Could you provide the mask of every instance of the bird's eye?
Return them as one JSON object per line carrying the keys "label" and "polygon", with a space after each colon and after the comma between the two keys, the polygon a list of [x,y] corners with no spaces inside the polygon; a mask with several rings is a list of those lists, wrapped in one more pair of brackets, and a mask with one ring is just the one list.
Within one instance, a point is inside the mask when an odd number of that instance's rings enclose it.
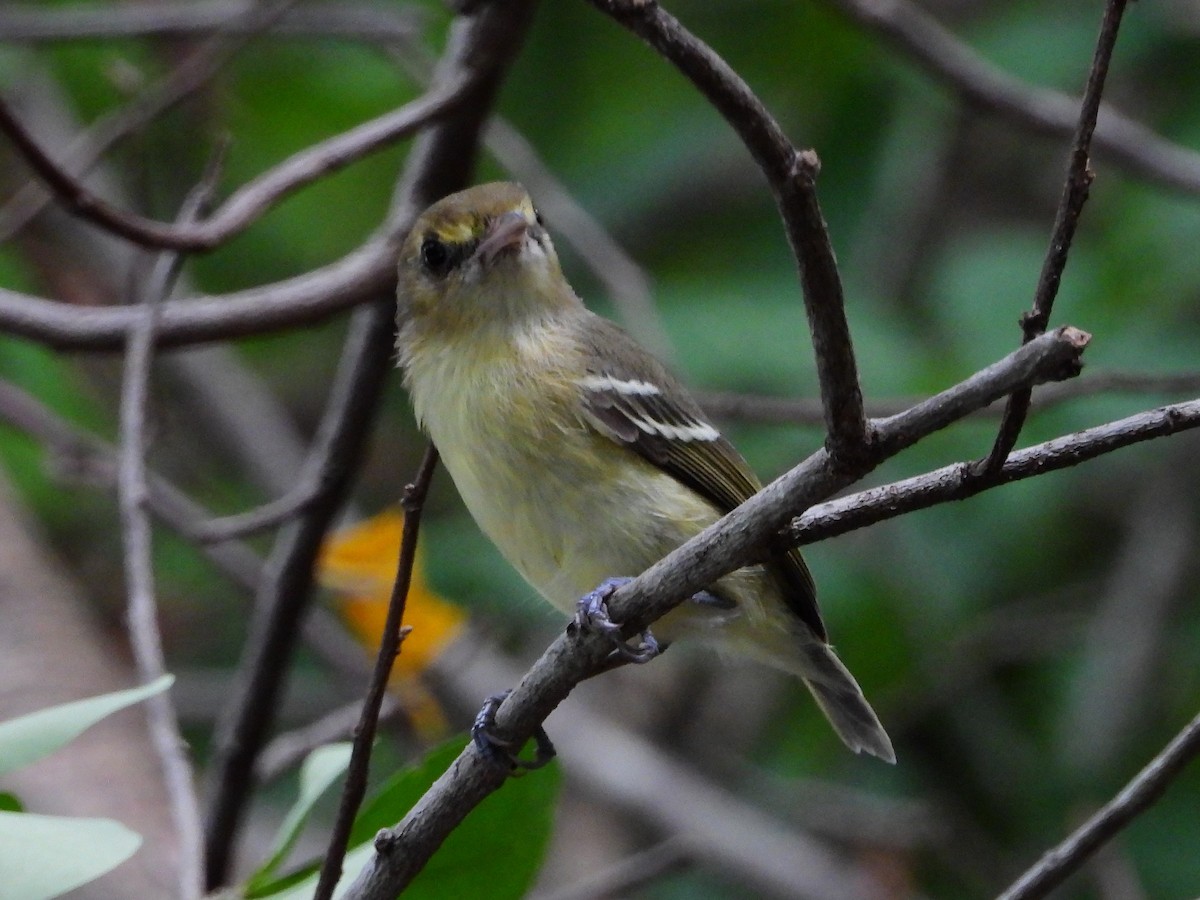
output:
{"label": "bird's eye", "polygon": [[450,269],[452,262],[452,254],[449,247],[442,241],[432,235],[427,235],[420,246],[420,260],[423,267],[432,274],[439,277],[445,275]]}
{"label": "bird's eye", "polygon": [[541,212],[535,206],[534,211],[535,220],[538,226],[544,227],[544,220]]}

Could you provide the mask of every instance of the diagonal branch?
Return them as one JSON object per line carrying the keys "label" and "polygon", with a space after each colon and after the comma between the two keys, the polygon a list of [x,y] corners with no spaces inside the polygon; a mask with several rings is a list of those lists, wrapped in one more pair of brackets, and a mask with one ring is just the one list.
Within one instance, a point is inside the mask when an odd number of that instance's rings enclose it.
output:
{"label": "diagonal branch", "polygon": [[[897,416],[876,424],[878,440],[870,446],[870,454],[852,474],[824,448],[614,593],[609,602],[614,620],[623,622],[627,633],[637,632],[694,593],[744,564],[758,549],[767,545],[793,514],[844,487],[883,461],[924,437],[1023,385],[1076,375],[1089,336],[1068,326],[1043,335],[958,385]],[[471,744],[398,825],[377,835],[374,856],[344,896],[348,900],[372,900],[394,896],[404,889],[454,827],[483,799],[502,785],[507,773],[480,754]],[[495,716],[497,736],[517,747],[524,743],[577,684],[602,669],[612,643],[599,633],[574,629],[556,639],[499,708]]]}
{"label": "diagonal branch", "polygon": [[1108,803],[1058,846],[1051,849],[1016,882],[1001,894],[997,900],[1036,900],[1045,896],[1075,871],[1100,848],[1154,803],[1181,772],[1200,752],[1200,715],[1198,715]]}
{"label": "diagonal branch", "polygon": [[354,820],[366,791],[371,750],[393,665],[401,650],[404,614],[413,574],[422,508],[437,465],[438,455],[436,448],[429,443],[414,481],[406,486],[403,497],[404,521],[396,575],[375,665],[354,734],[353,748],[336,817],[314,894],[314,900],[330,900],[342,873],[342,866],[350,838]]}
{"label": "diagonal branch", "polygon": [[243,230],[289,194],[411,134],[423,126],[451,112],[462,101],[475,81],[467,77],[436,84],[431,90],[406,105],[299,152],[235,191],[208,219],[195,223],[170,225],[119,209],[95,194],[51,158],[2,100],[0,100],[0,130],[7,134],[29,165],[69,210],[143,247],[198,251],[211,250]]}
{"label": "diagonal branch", "polygon": [[966,499],[991,488],[1073,466],[1134,444],[1200,427],[1200,399],[1151,410],[1045,442],[1013,453],[994,477],[986,480],[971,477],[971,463],[956,463],[922,475],[837,498],[813,507],[790,524],[785,544],[789,546],[813,543],[938,504]]}
{"label": "diagonal branch", "polygon": [[[986,61],[918,5],[905,0],[826,0],[830,5],[893,44],[934,78],[944,83],[972,107],[997,114],[1035,132],[1066,138],[1073,136],[1078,120],[1079,99],[1055,90],[1031,86]],[[1114,163],[1134,175],[1189,194],[1200,194],[1200,153],[1166,140],[1150,129],[1105,104],[1101,104],[1094,145]]]}
{"label": "diagonal branch", "polygon": [[769,112],[738,74],[717,54],[656,3],[643,0],[589,0],[597,7],[627,27],[675,65],[722,115],[739,136],[768,180],[800,271],[807,317],[815,350],[830,451],[837,460],[844,457],[851,463],[862,454],[869,440],[857,368],[836,261],[815,188],[820,163],[814,150],[797,151]]}

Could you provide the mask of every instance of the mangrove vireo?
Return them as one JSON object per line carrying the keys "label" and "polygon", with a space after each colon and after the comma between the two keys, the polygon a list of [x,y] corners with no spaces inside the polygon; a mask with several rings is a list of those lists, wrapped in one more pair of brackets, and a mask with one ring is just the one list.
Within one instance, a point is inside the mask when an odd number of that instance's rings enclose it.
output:
{"label": "mangrove vireo", "polygon": [[[526,191],[516,184],[494,183],[468,189],[435,203],[418,219],[404,243],[399,262],[399,354],[417,418],[430,435],[471,514],[512,565],[553,605],[573,613],[578,599],[612,576],[634,576],[754,494],[761,486],[740,454],[723,438],[681,384],[619,327],[587,310],[563,276],[553,245]],[[661,639],[693,634],[802,677],[840,738],[852,749],[894,761],[892,744],[851,674],[831,650],[816,600],[814,583],[798,551],[791,551],[724,577],[653,625]]]}

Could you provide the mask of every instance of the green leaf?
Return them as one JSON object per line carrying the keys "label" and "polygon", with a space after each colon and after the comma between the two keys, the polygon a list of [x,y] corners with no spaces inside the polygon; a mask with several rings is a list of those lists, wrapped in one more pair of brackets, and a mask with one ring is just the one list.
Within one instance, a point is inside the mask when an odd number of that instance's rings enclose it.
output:
{"label": "green leaf", "polygon": [[[405,900],[450,897],[485,896],[492,900],[517,900],[527,893],[541,865],[551,831],[553,816],[561,781],[560,769],[553,765],[510,781],[499,791],[489,797],[460,824],[404,893]],[[466,738],[456,738],[430,752],[419,765],[394,775],[360,813],[351,836],[352,851],[347,854],[335,899],[341,895],[371,858],[375,833],[400,821],[461,752]],[[281,880],[256,896],[269,896],[274,900],[304,900],[311,897],[318,877],[315,872],[299,883]]]}
{"label": "green leaf", "polygon": [[17,796],[8,792],[0,792],[0,812],[13,812],[18,813],[24,810],[23,805]]}
{"label": "green leaf", "polygon": [[0,812],[0,880],[5,896],[27,900],[49,900],[90,881],[119,865],[131,856],[141,844],[141,837],[121,824],[110,819],[74,818]]}
{"label": "green leaf", "polygon": [[299,795],[280,827],[271,856],[249,880],[246,891],[247,895],[254,895],[271,883],[277,870],[293,847],[316,802],[329,787],[348,767],[352,750],[352,743],[337,743],[318,748],[310,753],[303,764],[300,773]]}
{"label": "green leaf", "polygon": [[136,688],[58,705],[0,723],[0,776],[44,757],[59,749],[95,723],[117,711],[166,690],[173,682],[173,676],[165,675],[149,684]]}

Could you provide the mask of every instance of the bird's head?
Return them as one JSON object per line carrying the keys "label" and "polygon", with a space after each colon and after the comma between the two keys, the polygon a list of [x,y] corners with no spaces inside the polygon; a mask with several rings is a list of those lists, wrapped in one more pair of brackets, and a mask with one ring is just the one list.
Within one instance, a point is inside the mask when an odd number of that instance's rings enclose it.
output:
{"label": "bird's head", "polygon": [[402,246],[399,263],[399,314],[402,327],[407,321],[448,334],[476,330],[485,326],[513,327],[532,317],[541,318],[559,309],[580,303],[563,277],[553,245],[527,192],[518,184],[498,182],[473,187],[446,197],[429,207],[417,220]]}

